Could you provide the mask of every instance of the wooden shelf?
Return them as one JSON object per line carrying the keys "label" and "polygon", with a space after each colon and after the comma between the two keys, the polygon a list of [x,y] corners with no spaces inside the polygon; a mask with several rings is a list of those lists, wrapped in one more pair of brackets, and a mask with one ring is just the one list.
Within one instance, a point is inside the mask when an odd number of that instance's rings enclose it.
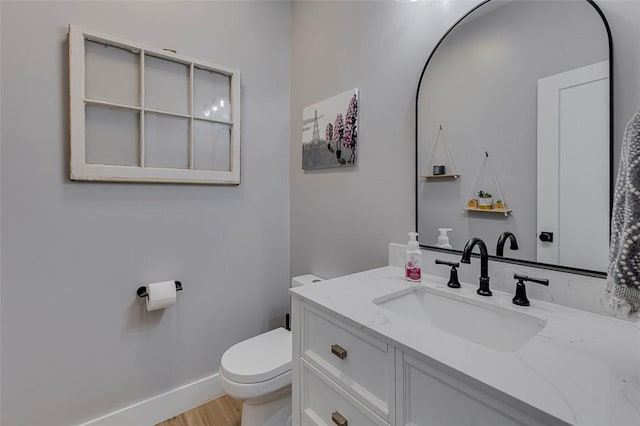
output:
{"label": "wooden shelf", "polygon": [[464,210],[469,211],[477,212],[494,213],[501,213],[505,215],[509,215],[512,211],[513,210],[507,209],[495,209],[497,208],[491,209],[483,209],[471,207],[465,207]]}
{"label": "wooden shelf", "polygon": [[441,175],[425,175],[421,176],[422,178],[427,179],[456,179],[462,175],[459,174],[445,174]]}
{"label": "wooden shelf", "polygon": [[[453,159],[451,151],[445,137],[442,124],[440,124],[434,138],[432,147],[424,163],[420,173],[424,173],[419,178],[426,179],[457,179],[460,175],[459,171],[456,167]],[[438,163],[434,161],[434,156],[436,152],[438,145],[441,141],[444,146],[444,150],[447,157],[447,161]],[[439,175],[435,175],[429,172],[433,170],[437,166],[442,167],[442,171],[448,171],[449,173]],[[426,168],[428,164],[430,168]]]}

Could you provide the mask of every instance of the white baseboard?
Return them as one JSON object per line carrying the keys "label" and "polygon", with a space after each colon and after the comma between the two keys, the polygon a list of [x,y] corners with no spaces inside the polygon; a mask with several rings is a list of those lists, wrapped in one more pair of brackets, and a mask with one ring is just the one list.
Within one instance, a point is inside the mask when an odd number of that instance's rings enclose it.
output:
{"label": "white baseboard", "polygon": [[82,424],[78,426],[151,426],[175,416],[224,395],[224,393],[219,384],[217,373],[164,393],[115,411]]}

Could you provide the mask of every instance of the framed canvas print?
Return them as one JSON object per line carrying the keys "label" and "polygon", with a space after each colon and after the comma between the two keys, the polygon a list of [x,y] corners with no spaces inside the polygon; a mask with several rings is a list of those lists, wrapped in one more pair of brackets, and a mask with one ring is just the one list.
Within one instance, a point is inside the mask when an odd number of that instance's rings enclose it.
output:
{"label": "framed canvas print", "polygon": [[303,109],[302,149],[302,169],[307,170],[355,166],[357,162],[358,134],[358,121],[359,93],[358,89],[353,89],[343,93],[309,106]]}

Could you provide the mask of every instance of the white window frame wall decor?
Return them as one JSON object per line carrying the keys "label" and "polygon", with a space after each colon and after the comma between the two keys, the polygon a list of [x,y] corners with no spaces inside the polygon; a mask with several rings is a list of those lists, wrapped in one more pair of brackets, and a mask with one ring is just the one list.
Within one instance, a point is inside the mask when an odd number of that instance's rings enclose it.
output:
{"label": "white window frame wall decor", "polygon": [[[76,26],[69,25],[70,95],[70,180],[122,182],[168,182],[236,185],[240,184],[240,72],[230,68],[211,64],[159,49],[143,45]],[[85,91],[86,80],[85,67],[85,41],[97,42],[106,46],[121,48],[139,55],[139,93],[135,94],[139,99],[139,105],[130,105],[87,98]],[[91,164],[86,162],[85,113],[87,105],[139,113],[138,164],[133,166],[106,164]],[[145,112],[149,112],[165,117],[175,117],[189,121],[188,141],[188,168],[152,167],[145,166]],[[187,66],[189,74],[189,86],[188,91],[189,109],[187,114],[158,110],[145,107],[145,57],[157,58]],[[205,122],[227,126],[230,130],[229,163],[229,170],[202,170],[194,169],[194,122]],[[230,120],[196,116],[194,109],[194,70],[204,70],[230,77]]]}

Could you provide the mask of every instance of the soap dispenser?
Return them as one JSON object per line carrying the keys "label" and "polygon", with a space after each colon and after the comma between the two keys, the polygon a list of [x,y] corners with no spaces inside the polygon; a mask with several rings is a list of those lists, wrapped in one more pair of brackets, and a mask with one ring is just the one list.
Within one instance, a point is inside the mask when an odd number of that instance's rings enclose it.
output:
{"label": "soap dispenser", "polygon": [[449,241],[448,232],[453,230],[451,229],[453,228],[439,228],[440,235],[438,236],[438,240],[436,246],[436,247],[441,248],[451,249],[453,248]]}
{"label": "soap dispenser", "polygon": [[417,282],[421,282],[421,260],[422,254],[417,239],[419,233],[413,232],[409,232],[409,236],[410,238],[407,244],[405,271],[405,277],[407,281]]}

